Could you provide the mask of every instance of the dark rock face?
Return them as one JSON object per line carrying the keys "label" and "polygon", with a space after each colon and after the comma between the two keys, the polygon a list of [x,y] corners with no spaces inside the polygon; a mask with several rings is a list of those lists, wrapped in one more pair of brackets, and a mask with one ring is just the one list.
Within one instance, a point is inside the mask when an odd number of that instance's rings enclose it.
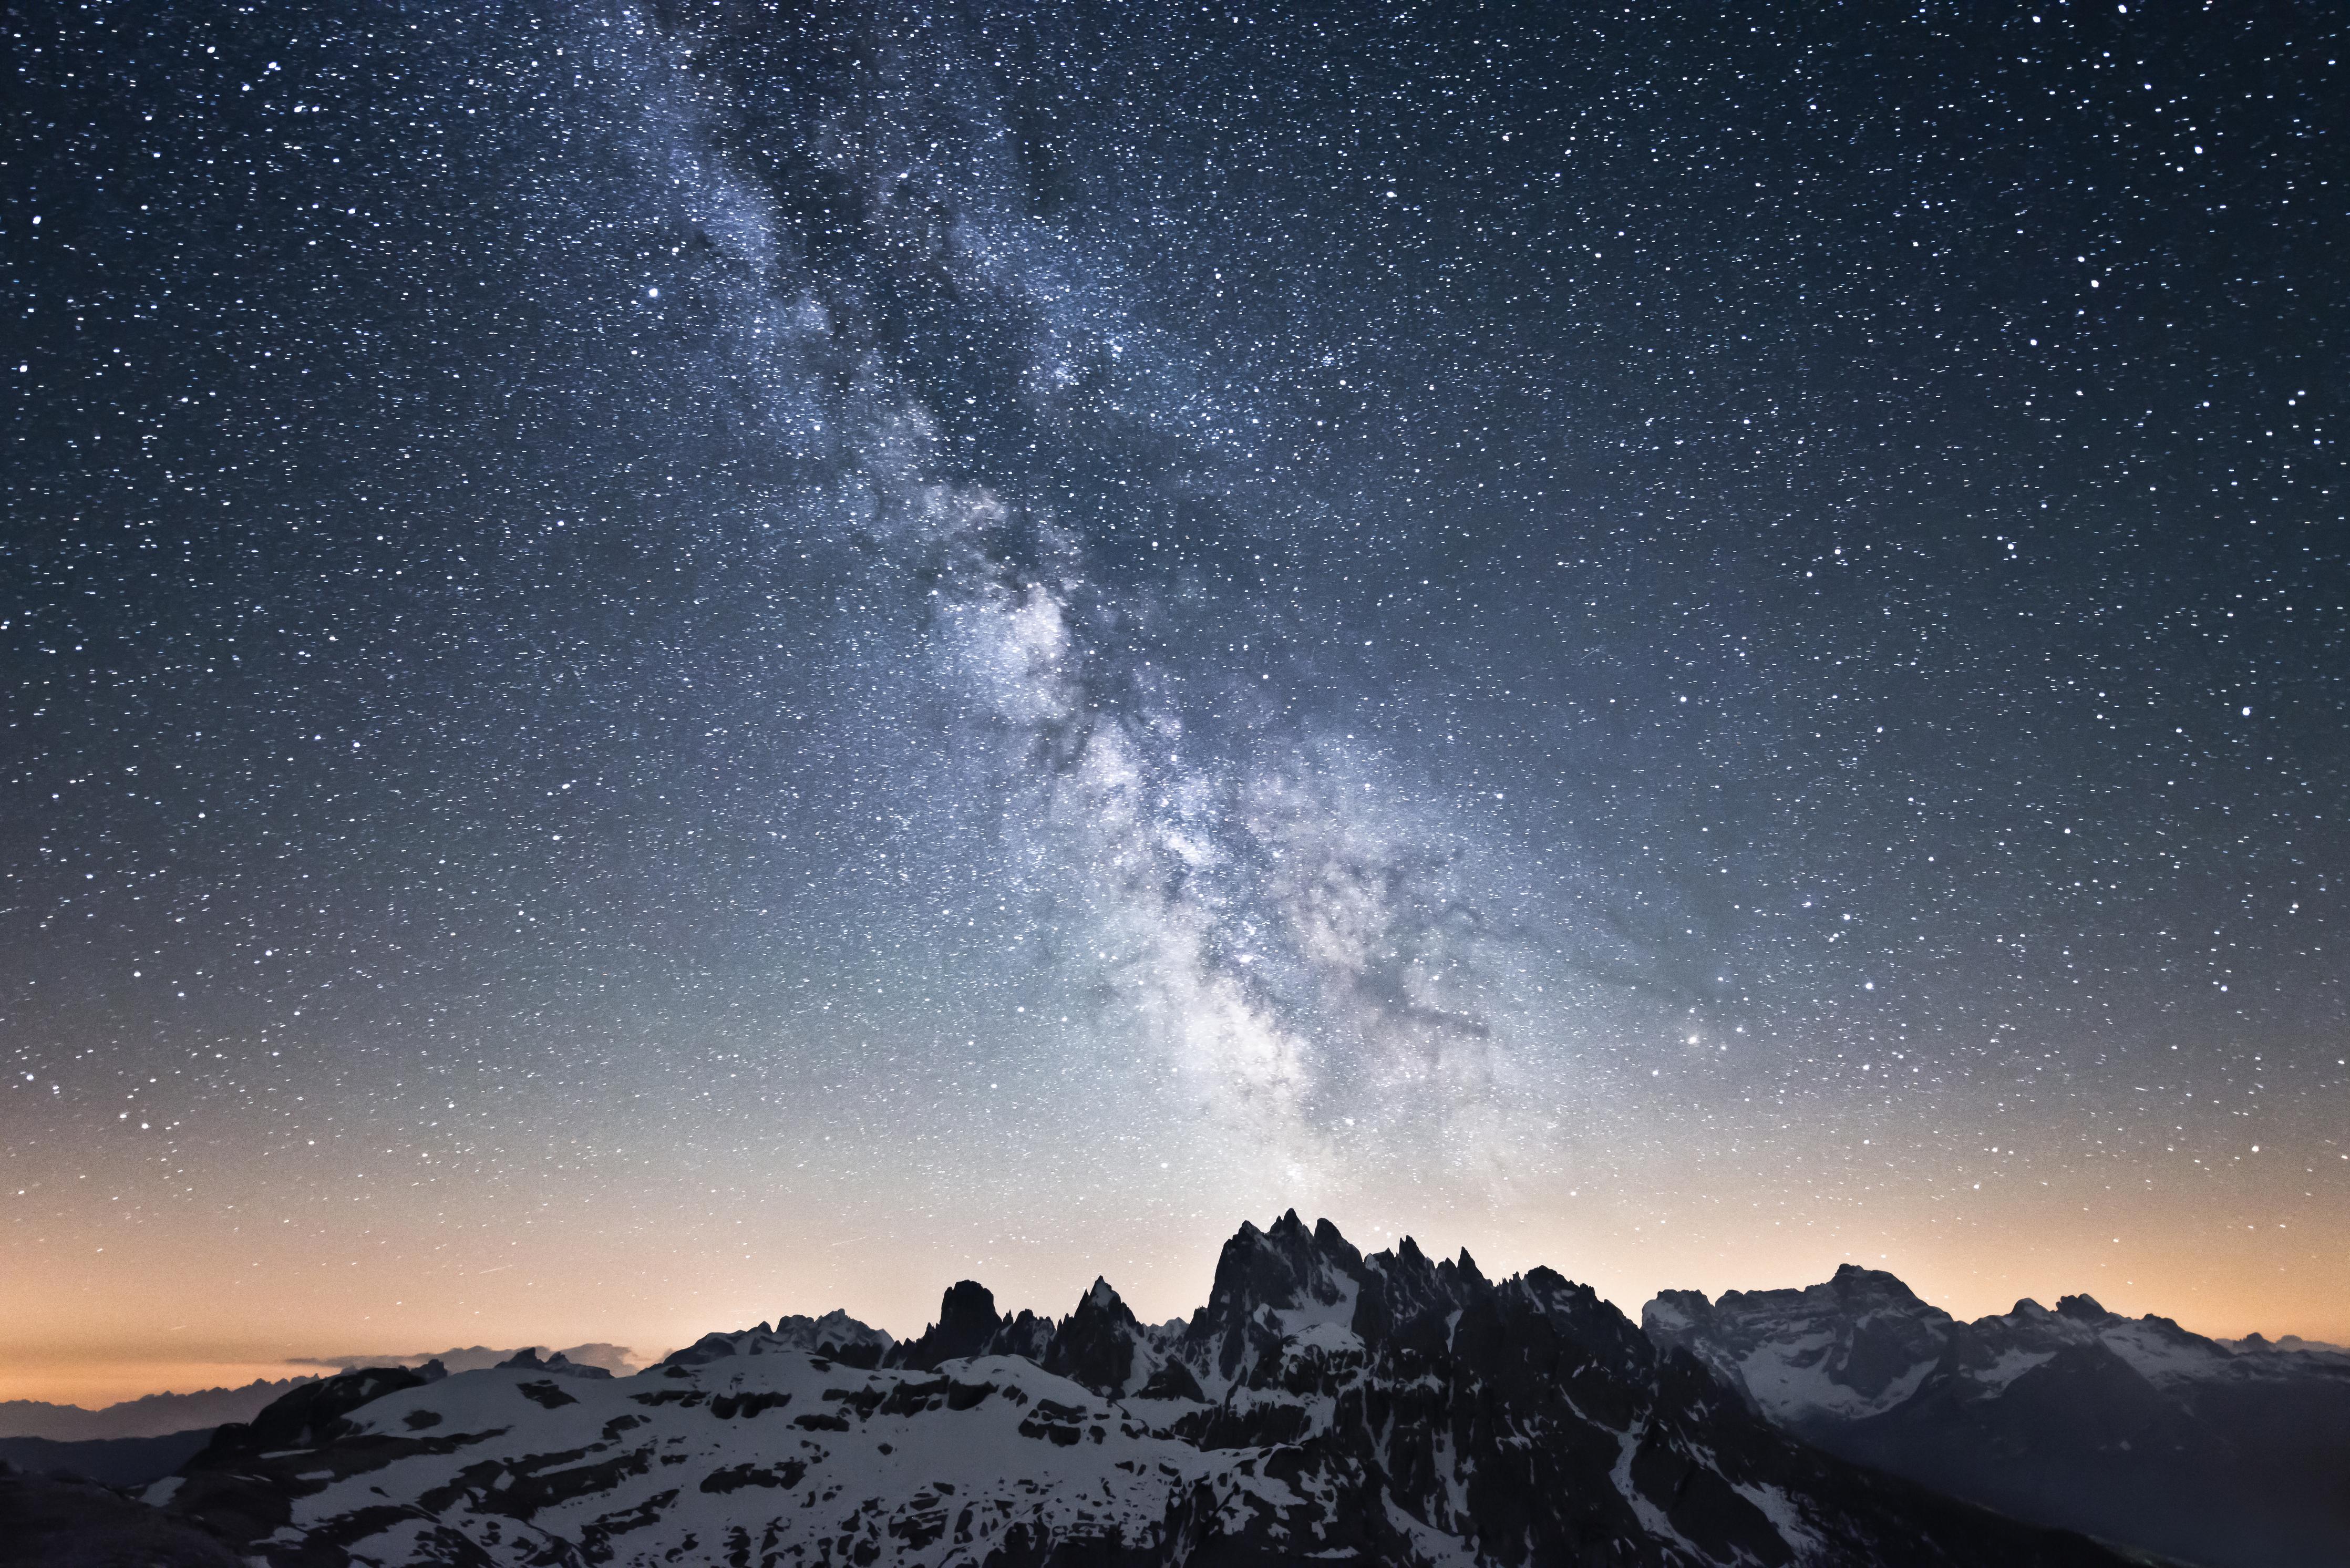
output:
{"label": "dark rock face", "polygon": [[[536,1347],[526,1347],[496,1366],[500,1369],[515,1369],[537,1371],[580,1378],[609,1378],[612,1375],[609,1369],[573,1363],[560,1351],[543,1360],[539,1357]],[[427,1364],[427,1369],[439,1366],[438,1361]]]}
{"label": "dark rock face", "polygon": [[975,1355],[985,1352],[1003,1323],[996,1314],[992,1293],[975,1282],[962,1281],[950,1287],[942,1297],[939,1319],[918,1339],[894,1347],[884,1358],[885,1365],[927,1371],[935,1369],[944,1360]]}
{"label": "dark rock face", "polygon": [[714,1332],[705,1335],[693,1345],[671,1353],[660,1365],[665,1367],[691,1367],[738,1354],[734,1336]]}
{"label": "dark rock face", "polygon": [[139,1488],[172,1472],[211,1441],[212,1428],[156,1437],[105,1438],[62,1442],[36,1438],[0,1438],[0,1461],[27,1475],[94,1481],[114,1487]]}
{"label": "dark rock face", "polygon": [[1016,1355],[1029,1360],[1041,1362],[1053,1337],[1055,1326],[1051,1319],[1039,1316],[1025,1308],[1016,1317],[1004,1319],[983,1349],[983,1354]]}
{"label": "dark rock face", "polygon": [[[1262,1233],[1246,1225],[1224,1248],[1210,1302],[1187,1328],[1178,1354],[1216,1403],[1177,1422],[1177,1429],[1208,1449],[1284,1449],[1336,1492],[1363,1487],[1493,1563],[1655,1562],[1793,1563],[1801,1541],[1814,1543],[1811,1562],[1908,1562],[1931,1539],[1945,1561],[2106,1561],[2085,1542],[2058,1542],[1840,1465],[1785,1439],[1689,1355],[1667,1355],[1596,1293],[1544,1269],[1494,1285],[1468,1255],[1432,1263],[1412,1241],[1367,1259],[1326,1223],[1310,1233],[1293,1212]],[[1412,1547],[1401,1533],[1373,1549],[1402,1558]]]}
{"label": "dark rock face", "polygon": [[343,1417],[384,1395],[434,1381],[425,1371],[394,1366],[359,1369],[296,1388],[262,1410],[250,1424],[230,1423],[220,1427],[195,1461],[224,1461],[238,1456],[281,1449],[322,1447],[339,1433]]}
{"label": "dark rock face", "polygon": [[2225,1568],[2309,1568],[2350,1562],[2350,1357],[2220,1345],[2160,1317],[2121,1318],[2085,1294],[2062,1297],[2054,1312],[2025,1299],[2009,1314],[1961,1324],[1919,1300],[1891,1275],[1846,1266],[1827,1283],[1798,1292],[1731,1293],[1715,1303],[1695,1293],[1665,1293],[1643,1314],[1656,1343],[1701,1359],[1752,1409],[1825,1449],[2028,1520],[2082,1531]]}
{"label": "dark rock face", "polygon": [[[212,1447],[150,1493],[170,1517],[272,1568],[341,1568],[353,1562],[577,1568],[607,1562],[931,1568],[1416,1565],[1875,1568],[1915,1562],[1947,1568],[2116,1568],[2118,1560],[2085,1541],[2012,1522],[1831,1457],[1783,1433],[1694,1355],[1656,1345],[1593,1292],[1545,1269],[1494,1282],[1466,1255],[1433,1262],[1410,1241],[1367,1258],[1326,1223],[1310,1230],[1292,1212],[1263,1231],[1245,1225],[1222,1250],[1210,1302],[1186,1324],[1144,1326],[1101,1280],[1062,1321],[998,1314],[989,1292],[967,1281],[946,1292],[937,1324],[903,1346],[842,1322],[817,1336],[802,1320],[706,1338],[632,1379],[564,1379],[537,1356],[431,1383],[416,1374],[353,1374],[267,1411],[238,1440]],[[871,1350],[881,1366],[857,1366],[844,1349]]]}
{"label": "dark rock face", "polygon": [[991,1291],[974,1282],[962,1281],[951,1287],[942,1298],[939,1320],[916,1340],[889,1346],[874,1362],[844,1356],[854,1365],[932,1370],[946,1361],[979,1355],[1007,1355],[1042,1363],[1055,1334],[1054,1322],[1024,1308],[1016,1316],[998,1316]]}
{"label": "dark rock face", "polygon": [[240,1559],[224,1542],[192,1521],[146,1506],[95,1482],[31,1476],[0,1467],[0,1568],[239,1568]]}
{"label": "dark rock face", "polygon": [[[1072,1314],[1054,1331],[1037,1359],[1045,1369],[1111,1398],[1141,1390],[1158,1367],[1140,1324],[1106,1280],[1097,1279]],[[1196,1383],[1186,1375],[1171,1397],[1201,1398]]]}

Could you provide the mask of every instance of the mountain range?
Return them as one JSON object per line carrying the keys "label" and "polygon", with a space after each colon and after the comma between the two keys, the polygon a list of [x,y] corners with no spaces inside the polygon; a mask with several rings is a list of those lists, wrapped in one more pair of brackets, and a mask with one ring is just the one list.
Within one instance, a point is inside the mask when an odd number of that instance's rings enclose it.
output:
{"label": "mountain range", "polygon": [[[303,1358],[293,1358],[292,1365],[306,1365],[346,1372],[383,1366],[420,1366],[436,1361],[452,1374],[494,1366],[518,1354],[516,1346],[501,1349],[473,1345],[432,1352]],[[640,1370],[642,1363],[629,1348],[607,1342],[589,1342],[555,1351],[575,1364],[600,1366],[619,1376]]]}
{"label": "mountain range", "polygon": [[152,1395],[97,1408],[33,1400],[0,1400],[0,1438],[26,1438],[62,1442],[159,1438],[233,1421],[245,1421],[293,1388],[315,1380],[307,1376],[275,1380],[256,1379],[245,1386]]}
{"label": "mountain range", "polygon": [[[38,1505],[53,1555],[25,1561],[99,1563],[104,1550],[176,1565],[724,1563],[730,1567],[1158,1568],[1298,1563],[2112,1567],[2149,1562],[2147,1532],[2097,1498],[2086,1513],[2066,1511],[2065,1466],[2102,1487],[2143,1462],[2194,1508],[2192,1481],[2148,1442],[2155,1432],[2251,1419],[2279,1390],[2321,1416],[2339,1384],[2324,1352],[2245,1353],[2076,1299],[1962,1325],[1921,1303],[1890,1276],[1847,1269],[1810,1292],[1667,1293],[1636,1324],[1588,1289],[1544,1268],[1492,1282],[1467,1253],[1432,1261],[1409,1241],[1363,1255],[1326,1221],[1309,1228],[1293,1211],[1263,1230],[1243,1224],[1221,1254],[1208,1302],[1188,1319],[1141,1324],[1105,1281],[1058,1318],[1000,1311],[972,1281],[945,1291],[937,1321],[910,1341],[834,1313],[712,1334],[634,1376],[525,1351],[492,1369],[358,1369],[289,1391],[246,1424],[230,1424],[140,1503],[96,1488],[0,1483],[0,1511]],[[2110,1370],[2050,1386],[2049,1368],[2112,1360],[2188,1424],[2157,1415],[2125,1433]],[[2312,1532],[2196,1560],[2251,1566],[2343,1562],[2310,1510]],[[2199,1495],[2241,1524],[2262,1519],[2273,1494],[2230,1483]],[[2310,1498],[2333,1463],[2321,1443],[2304,1449]]]}
{"label": "mountain range", "polygon": [[1222,1250],[1209,1302],[1186,1322],[1147,1326],[1100,1281],[1060,1320],[999,1313],[985,1288],[967,1281],[946,1291],[937,1323],[905,1343],[837,1314],[712,1334],[631,1378],[538,1360],[447,1376],[432,1367],[363,1369],[295,1390],[146,1491],[158,1522],[276,1568],[350,1563],[484,1564],[664,1563],[972,1565],[1575,1563],[2110,1564],[2120,1560],[2084,1539],[2021,1524],[1821,1453],[1774,1427],[1686,1350],[1663,1352],[1616,1308],[1547,1269],[1492,1282],[1468,1256],[1433,1262],[1411,1242],[1367,1258],[1326,1222],[1309,1230],[1293,1211],[1264,1231],[1245,1224]]}
{"label": "mountain range", "polygon": [[[316,1380],[316,1374],[275,1380],[257,1379],[244,1386],[151,1395],[98,1408],[34,1400],[0,1400],[0,1439],[30,1438],[67,1444],[101,1440],[175,1437],[233,1421],[250,1421],[262,1409],[296,1386]],[[436,1361],[452,1373],[494,1366],[517,1354],[516,1348],[496,1349],[476,1345],[435,1352],[369,1356],[290,1358],[289,1364],[347,1371],[379,1366],[419,1366]],[[599,1366],[619,1375],[639,1369],[626,1347],[599,1342],[567,1347],[558,1353],[576,1364]]]}
{"label": "mountain range", "polygon": [[1914,1479],[2018,1517],[2086,1531],[2219,1568],[2350,1563],[2350,1355],[2329,1348],[2282,1349],[2261,1337],[2221,1344],[2154,1314],[2134,1319],[2109,1313],[2089,1295],[2063,1296],[2053,1311],[2027,1298],[2007,1314],[1963,1323],[1920,1300],[1895,1275],[1846,1265],[1827,1282],[1803,1290],[1728,1293],[1716,1303],[1695,1292],[1666,1292],[1644,1307],[1643,1326],[1661,1349],[1690,1352],[1760,1415],[1835,1455]]}

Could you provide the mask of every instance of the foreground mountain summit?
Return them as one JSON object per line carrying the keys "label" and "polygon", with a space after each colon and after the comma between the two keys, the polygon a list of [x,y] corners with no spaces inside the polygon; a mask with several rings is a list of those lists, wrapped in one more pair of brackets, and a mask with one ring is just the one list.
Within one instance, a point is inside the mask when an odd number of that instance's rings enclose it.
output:
{"label": "foreground mountain summit", "polygon": [[617,1379],[527,1364],[437,1378],[404,1368],[358,1372],[298,1391],[148,1491],[165,1515],[275,1568],[350,1563],[867,1565],[1512,1564],[2112,1565],[2121,1560],[2083,1538],[2025,1526],[1835,1459],[1785,1435],[1687,1351],[1663,1352],[1609,1303],[1546,1269],[1492,1283],[1468,1257],[1433,1263],[1410,1242],[1367,1259],[1326,1221],[1311,1231],[1291,1212],[1264,1232],[1245,1224],[1222,1250],[1210,1302],[1187,1323],[1147,1328],[1099,1282],[1065,1319],[1002,1316],[978,1284],[955,1285],[930,1331],[905,1344],[837,1314],[712,1335],[639,1376]]}

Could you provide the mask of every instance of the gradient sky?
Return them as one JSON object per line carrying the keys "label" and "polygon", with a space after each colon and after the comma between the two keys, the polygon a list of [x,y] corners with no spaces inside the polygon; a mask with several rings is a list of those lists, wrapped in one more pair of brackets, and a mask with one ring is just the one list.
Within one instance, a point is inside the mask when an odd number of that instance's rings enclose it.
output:
{"label": "gradient sky", "polygon": [[709,1329],[836,1306],[910,1333],[957,1276],[1058,1313],[1100,1272],[1154,1318],[1200,1303],[1222,1237],[1294,1204],[1376,1247],[1407,1231],[1502,1272],[1546,1262],[1634,1311],[1655,1288],[1803,1284],[1858,1259],[1969,1315],[2075,1290],[2208,1330],[2350,1337],[2350,1105],[2342,885],[2350,867],[2350,576],[2341,455],[2344,25],[2333,6],[1892,7],[505,5],[262,8],[127,4],[7,12],[5,455],[0,465],[0,1394],[92,1400],[238,1378],[284,1357],[604,1339],[657,1353]]}

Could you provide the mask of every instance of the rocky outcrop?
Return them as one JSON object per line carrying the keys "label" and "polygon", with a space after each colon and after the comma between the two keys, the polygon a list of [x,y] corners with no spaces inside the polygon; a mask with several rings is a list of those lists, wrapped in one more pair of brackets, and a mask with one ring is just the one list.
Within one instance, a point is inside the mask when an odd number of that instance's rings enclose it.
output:
{"label": "rocky outcrop", "polygon": [[779,1318],[773,1326],[764,1322],[746,1331],[714,1332],[662,1359],[660,1366],[697,1366],[736,1356],[757,1356],[774,1354],[803,1354],[867,1368],[876,1366],[895,1345],[891,1336],[836,1311],[817,1319],[800,1316]]}
{"label": "rocky outcrop", "polygon": [[241,1560],[224,1541],[191,1520],[146,1506],[97,1482],[28,1475],[0,1465],[0,1568],[238,1568]]}
{"label": "rocky outcrop", "polygon": [[[1144,1390],[1161,1362],[1138,1320],[1106,1281],[1098,1278],[1072,1312],[1053,1332],[1037,1360],[1045,1369],[1112,1399]],[[1189,1398],[1203,1397],[1187,1374],[1182,1384],[1161,1384],[1167,1389],[1189,1388]]]}
{"label": "rocky outcrop", "polygon": [[939,1319],[916,1339],[893,1347],[885,1358],[886,1365],[930,1371],[945,1360],[983,1355],[1002,1325],[991,1292],[976,1282],[962,1281],[950,1287],[942,1296]]}
{"label": "rocky outcrop", "polygon": [[238,1457],[284,1449],[321,1448],[343,1433],[346,1416],[393,1391],[426,1386],[440,1379],[438,1363],[419,1369],[392,1366],[359,1369],[296,1387],[265,1407],[250,1422],[222,1425],[195,1461],[224,1462]]}
{"label": "rocky outcrop", "polygon": [[[607,1368],[573,1363],[559,1350],[542,1360],[535,1346],[525,1348],[497,1365],[500,1369],[515,1369],[545,1372],[552,1375],[591,1379],[607,1379],[614,1375]],[[428,1368],[439,1367],[439,1363],[427,1363]]]}
{"label": "rocky outcrop", "polygon": [[862,1367],[875,1367],[894,1343],[891,1335],[848,1316],[845,1312],[836,1310],[820,1317],[793,1316],[778,1317],[771,1334],[777,1342],[793,1345],[815,1355]]}
{"label": "rocky outcrop", "polygon": [[208,1428],[153,1438],[105,1438],[67,1442],[31,1438],[0,1438],[0,1462],[24,1474],[100,1482],[109,1486],[137,1489],[174,1471],[210,1443],[213,1434]]}

